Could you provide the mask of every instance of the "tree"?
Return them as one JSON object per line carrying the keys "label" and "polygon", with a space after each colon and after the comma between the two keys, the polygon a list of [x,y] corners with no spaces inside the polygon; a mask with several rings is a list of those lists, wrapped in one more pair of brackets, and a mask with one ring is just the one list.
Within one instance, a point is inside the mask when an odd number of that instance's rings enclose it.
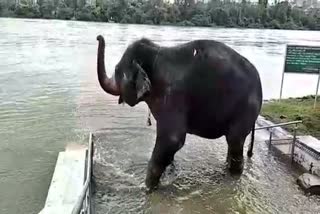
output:
{"label": "tree", "polygon": [[56,14],[56,18],[61,19],[63,19],[68,20],[73,18],[74,16],[74,10],[62,2],[60,2],[58,6]]}
{"label": "tree", "polygon": [[[146,15],[143,9],[143,2],[139,1],[135,1],[137,2],[133,2],[129,3],[126,13],[130,18],[128,21],[128,23],[133,23],[142,24],[144,23],[146,19]],[[124,19],[123,21],[125,21]]]}
{"label": "tree", "polygon": [[228,13],[224,8],[220,7],[218,8],[212,9],[209,11],[212,21],[218,25],[222,26],[224,25],[228,25],[229,23],[229,17]]}
{"label": "tree", "polygon": [[174,4],[170,5],[167,5],[167,22],[172,23],[177,23],[181,21],[181,15],[178,5]]}
{"label": "tree", "polygon": [[99,13],[97,10],[96,12],[96,8],[90,5],[87,5],[85,6],[81,9],[78,11],[76,18],[77,20],[88,21],[93,21],[99,19],[96,17],[100,14]]}
{"label": "tree", "polygon": [[19,17],[33,18],[37,18],[41,17],[40,10],[38,5],[18,5],[15,9],[15,14]]}
{"label": "tree", "polygon": [[54,18],[54,12],[55,8],[54,6],[54,2],[50,0],[42,0],[41,3],[39,1],[40,9],[41,17],[46,18]]}
{"label": "tree", "polygon": [[110,0],[110,4],[109,4],[107,9],[109,10],[107,12],[109,19],[110,20],[117,22],[120,22],[123,18],[125,16],[128,5],[126,4],[129,3],[125,0]]}

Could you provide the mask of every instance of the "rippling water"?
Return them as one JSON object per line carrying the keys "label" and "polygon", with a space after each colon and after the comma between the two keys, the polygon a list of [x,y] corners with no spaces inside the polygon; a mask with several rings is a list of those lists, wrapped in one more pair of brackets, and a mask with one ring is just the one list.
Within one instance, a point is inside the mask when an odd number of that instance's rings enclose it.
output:
{"label": "rippling water", "polygon": [[144,185],[147,163],[153,147],[154,133],[154,128],[137,127],[133,129],[107,129],[96,135],[95,140],[96,152],[94,172],[94,177],[96,182],[95,207],[98,214],[111,213],[166,213],[170,214],[183,213],[208,213],[246,213],[250,214],[263,213],[273,214],[278,213],[304,213],[308,214],[319,213],[320,209],[320,197],[309,197],[304,195],[296,183],[296,178],[302,173],[295,169],[291,169],[290,164],[269,152],[264,140],[268,139],[268,135],[261,131],[257,132],[254,158],[245,161],[244,173],[240,178],[230,176],[226,168],[226,162],[227,144],[224,137],[214,141],[188,135],[186,144],[176,155],[174,167],[170,166],[163,177],[161,185],[159,190],[150,195],[146,194]]}
{"label": "rippling water", "polygon": [[[151,212],[161,211],[175,213],[208,212],[213,208],[216,213],[233,210],[239,213],[260,211],[285,213],[283,204],[286,200],[290,210],[304,208],[312,213],[318,207],[313,198],[296,199],[302,195],[293,184],[295,173],[286,169],[280,162],[267,155],[262,144],[259,148],[251,167],[239,181],[230,180],[222,168],[225,152],[225,143],[209,143],[201,139],[191,137],[190,143],[179,154],[176,172],[180,175],[168,175],[169,183],[175,183],[170,188],[148,198],[142,193],[141,187],[144,177],[146,160],[149,158],[154,136],[154,128],[145,128],[147,108],[142,104],[132,109],[126,106],[118,106],[116,99],[104,94],[98,85],[96,74],[96,55],[97,43],[95,39],[98,34],[105,35],[107,46],[107,68],[110,74],[128,44],[143,36],[153,39],[157,43],[169,46],[194,39],[214,39],[225,42],[252,61],[259,70],[262,80],[265,99],[278,97],[286,44],[320,44],[320,32],[261,30],[167,27],[44,20],[0,19],[0,133],[1,137],[0,150],[0,213],[8,214],[23,213],[37,213],[43,206],[58,153],[69,143],[85,143],[88,130],[108,129],[110,133],[108,142],[113,150],[102,149],[97,161],[98,169],[106,167],[105,176],[101,177],[101,188],[115,188],[116,178],[120,179],[119,195],[111,190],[97,193],[100,199],[113,204],[101,203],[100,210],[111,209],[113,214],[119,212],[126,207],[130,210],[140,211],[144,208]],[[284,96],[298,96],[314,93],[316,85],[316,75],[286,75],[284,87]],[[103,185],[107,178],[112,178],[112,185]],[[119,175],[117,170],[128,170]],[[121,191],[134,193],[121,195]],[[285,197],[276,200],[283,192]],[[113,177],[107,173],[109,169],[112,173]],[[303,86],[296,90],[298,84]],[[136,193],[137,197],[129,198]],[[97,172],[98,177],[103,170]],[[194,141],[200,142],[193,146]]]}

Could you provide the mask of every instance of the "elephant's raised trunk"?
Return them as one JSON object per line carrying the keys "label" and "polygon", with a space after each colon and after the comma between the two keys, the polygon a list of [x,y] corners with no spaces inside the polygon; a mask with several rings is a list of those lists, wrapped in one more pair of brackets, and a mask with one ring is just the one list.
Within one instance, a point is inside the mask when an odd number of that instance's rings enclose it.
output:
{"label": "elephant's raised trunk", "polygon": [[98,78],[100,85],[104,91],[110,94],[115,96],[119,96],[120,94],[120,90],[115,80],[115,78],[113,74],[112,78],[108,78],[108,77],[105,70],[105,64],[104,60],[105,52],[105,41],[103,37],[104,36],[99,35],[97,38],[97,39],[99,42],[97,60],[97,70]]}

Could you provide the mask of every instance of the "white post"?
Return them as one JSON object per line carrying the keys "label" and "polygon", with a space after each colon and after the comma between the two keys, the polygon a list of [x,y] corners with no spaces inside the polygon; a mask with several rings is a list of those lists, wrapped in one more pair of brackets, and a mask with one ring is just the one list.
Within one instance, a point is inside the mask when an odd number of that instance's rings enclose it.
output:
{"label": "white post", "polygon": [[280,92],[280,96],[279,103],[281,101],[282,97],[283,86],[284,78],[284,73],[285,75],[284,70],[283,68],[282,76],[281,85]]}
{"label": "white post", "polygon": [[279,103],[281,101],[283,89],[283,85],[285,72],[286,61],[287,51],[287,46],[286,44],[285,57],[283,69],[282,76],[281,85],[280,92],[280,96]]}
{"label": "white post", "polygon": [[320,80],[320,70],[319,68],[318,80],[317,84],[315,97],[314,108],[316,108],[317,100],[318,93]]}

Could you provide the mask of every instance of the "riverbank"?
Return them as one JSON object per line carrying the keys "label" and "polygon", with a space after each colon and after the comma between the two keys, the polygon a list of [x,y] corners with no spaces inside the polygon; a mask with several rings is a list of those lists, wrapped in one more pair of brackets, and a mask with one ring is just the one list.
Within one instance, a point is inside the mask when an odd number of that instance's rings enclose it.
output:
{"label": "riverbank", "polygon": [[[306,97],[282,99],[280,103],[276,100],[270,100],[264,104],[261,111],[261,115],[267,119],[275,123],[279,123],[292,121],[297,120],[301,120],[304,122],[298,126],[298,135],[311,135],[319,139],[320,139],[320,102],[314,110],[314,96],[304,96]],[[286,131],[292,132],[294,127],[289,127],[285,127]]]}
{"label": "riverbank", "polygon": [[16,5],[11,3],[0,3],[0,17],[29,18],[56,19],[69,20],[88,21],[111,22],[127,24],[139,24],[160,25],[183,26],[216,27],[235,28],[272,29],[305,30],[320,30],[320,24],[318,16],[320,8],[300,8],[286,2],[279,2],[273,5],[258,5],[254,3],[246,2],[239,3],[233,2],[216,1],[209,3],[198,2],[187,5],[187,1],[178,3],[154,3],[151,1],[111,1],[90,5],[84,3],[75,4],[70,1],[62,2],[58,4],[50,0],[48,1],[41,1],[37,4]]}

